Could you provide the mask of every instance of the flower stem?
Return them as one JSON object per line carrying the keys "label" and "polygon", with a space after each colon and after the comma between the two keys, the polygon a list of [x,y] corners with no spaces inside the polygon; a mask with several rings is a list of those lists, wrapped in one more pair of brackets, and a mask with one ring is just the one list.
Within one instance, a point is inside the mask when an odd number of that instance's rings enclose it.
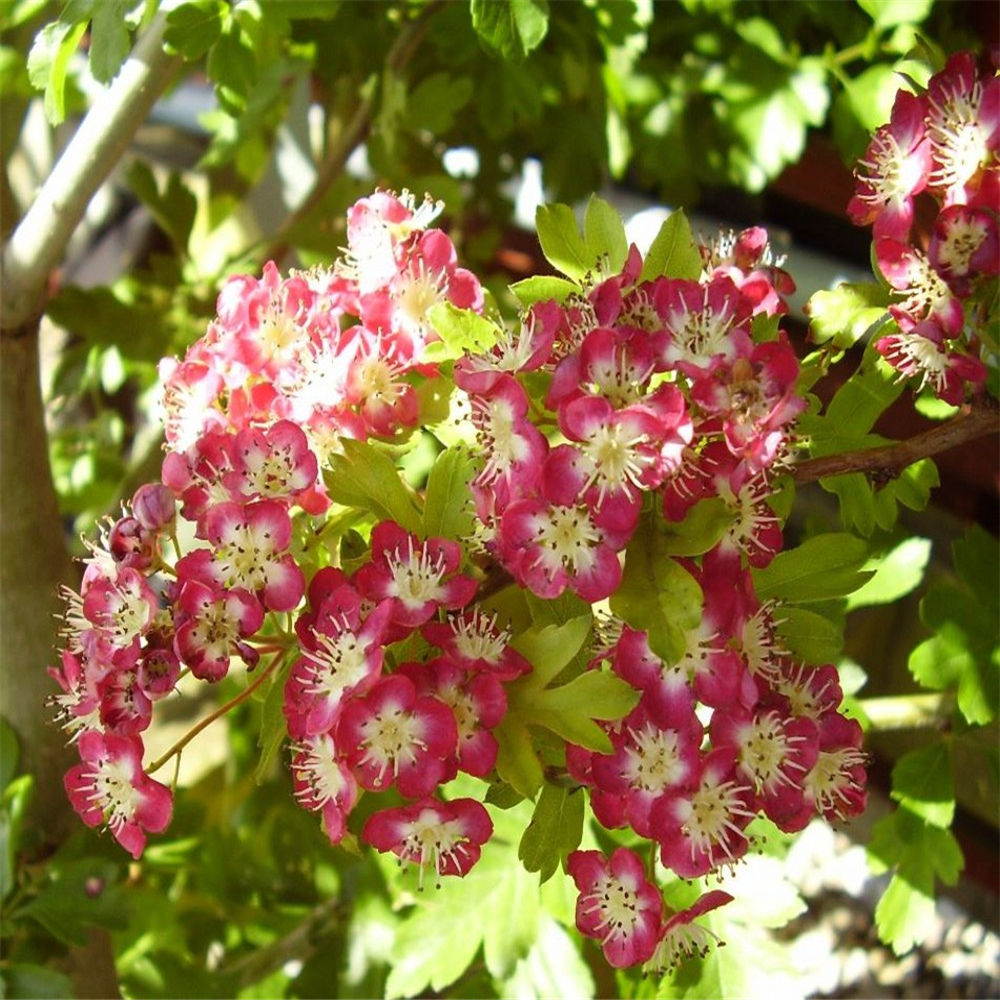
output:
{"label": "flower stem", "polygon": [[272,673],[282,658],[282,653],[277,653],[264,670],[259,674],[247,688],[194,726],[162,755],[154,761],[146,771],[147,774],[152,774],[185,748],[187,744],[212,723],[230,711],[248,698]]}

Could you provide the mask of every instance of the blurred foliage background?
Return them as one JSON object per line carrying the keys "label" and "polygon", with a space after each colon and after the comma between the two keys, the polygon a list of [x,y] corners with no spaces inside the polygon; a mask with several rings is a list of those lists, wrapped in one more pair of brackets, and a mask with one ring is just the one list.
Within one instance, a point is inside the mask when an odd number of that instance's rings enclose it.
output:
{"label": "blurred foliage background", "polygon": [[[902,77],[921,85],[951,50],[982,47],[984,4],[919,0],[583,0],[579,2],[446,0],[163,0],[5,0],[0,6],[0,222],[7,239],[82,119],[99,123],[123,64],[139,38],[150,38],[168,85],[121,155],[98,166],[105,176],[39,297],[46,437],[24,445],[49,458],[60,517],[41,529],[10,528],[4,537],[5,559],[46,531],[80,555],[78,534],[158,471],[157,360],[182,353],[212,318],[219,282],[275,258],[285,267],[327,261],[343,246],[346,206],[377,185],[440,197],[464,263],[485,276],[501,302],[520,246],[513,228],[524,176],[536,170],[547,198],[570,203],[608,185],[655,201],[737,215],[753,209],[771,184],[812,145],[843,170],[864,152],[870,131],[886,120]],[[414,886],[381,859],[331,850],[313,817],[295,807],[280,759],[261,776],[257,767],[260,703],[250,700],[185,752],[175,823],[138,865],[127,865],[111,839],[80,830],[66,836],[33,772],[34,741],[60,739],[51,728],[3,727],[0,886],[4,904],[2,977],[4,996],[103,996],[116,974],[124,995],[140,997],[269,997],[654,995],[658,986],[612,975],[571,933],[573,900],[551,884],[541,897],[517,861],[515,833],[480,880],[446,890],[414,908]],[[761,991],[787,960],[757,925],[779,925],[802,907],[777,867],[766,869],[768,912],[738,916],[726,930],[725,964],[662,987],[659,995],[706,996]],[[3,655],[5,694],[42,666],[36,646]],[[162,749],[211,705],[179,698],[160,735]],[[31,392],[2,399],[4,423],[29,434]],[[4,612],[13,617],[40,600],[20,580],[5,577]],[[15,487],[4,481],[6,515],[15,488],[46,510],[43,479],[25,475]],[[219,701],[239,693],[238,681],[226,680]],[[787,845],[772,840],[766,858],[779,858]]]}

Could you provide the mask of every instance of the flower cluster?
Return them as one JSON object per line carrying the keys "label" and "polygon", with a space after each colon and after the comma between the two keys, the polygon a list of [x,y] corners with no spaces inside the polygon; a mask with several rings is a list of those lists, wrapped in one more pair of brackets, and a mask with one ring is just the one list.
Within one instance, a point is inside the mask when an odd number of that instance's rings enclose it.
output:
{"label": "flower cluster", "polygon": [[[105,825],[135,857],[170,820],[171,792],[143,769],[143,741],[154,702],[173,693],[182,674],[218,684],[239,660],[262,682],[279,684],[295,799],[319,816],[331,843],[344,840],[362,795],[387,795],[356,831],[364,842],[441,877],[467,874],[493,830],[482,803],[440,792],[460,772],[482,779],[494,775],[510,686],[532,670],[487,598],[498,582],[548,601],[568,592],[592,605],[614,599],[640,534],[683,522],[708,499],[726,518],[717,536],[676,563],[704,595],[700,623],[684,634],[681,654],[667,658],[646,629],[613,617],[591,641],[591,666],[636,689],[636,708],[606,725],[610,754],[567,744],[560,765],[587,790],[596,819],[608,828],[630,827],[680,879],[698,878],[736,863],[750,847],[749,821],[761,814],[786,831],[800,830],[814,814],[843,819],[862,810],[865,796],[860,727],[843,716],[836,670],[797,662],[777,637],[777,607],[757,600],[751,569],[768,565],[782,546],[781,522],[770,505],[803,401],[796,392],[799,363],[779,324],[792,281],[771,256],[764,230],[753,228],[700,248],[686,277],[648,276],[640,251],[631,246],[620,270],[601,262],[566,294],[527,303],[515,328],[499,330],[495,343],[442,363],[428,311],[440,302],[479,314],[484,294],[444,233],[426,228],[437,206],[378,191],[349,210],[345,256],[329,269],[229,279],[219,295],[217,317],[182,361],[164,363],[167,446],[160,483],[142,487],[93,548],[80,592],[69,593],[57,705],[82,759],[65,778],[70,798],[86,824]],[[475,507],[475,531],[461,538],[426,535],[366,509],[334,507],[321,473],[348,439],[399,442],[432,419],[421,411],[420,381],[432,377],[448,387],[472,426],[474,471],[454,502]],[[716,889],[679,913],[668,912],[635,854],[622,848],[609,859],[590,851],[573,852],[566,867],[580,890],[577,927],[601,941],[610,963],[662,970],[707,946],[710,935],[693,921],[730,898]]]}
{"label": "flower cluster", "polygon": [[[847,210],[855,224],[873,226],[875,260],[893,294],[889,310],[898,330],[878,340],[875,347],[902,376],[917,378],[920,389],[929,386],[938,397],[956,406],[982,389],[987,370],[979,357],[984,316],[980,314],[984,288],[1000,270],[998,215],[1000,208],[1000,79],[993,69],[982,72],[970,52],[955,54],[921,94],[899,91],[888,123],[877,130],[857,170],[857,190]],[[913,245],[915,199],[921,195],[938,209],[928,240],[924,246]]]}

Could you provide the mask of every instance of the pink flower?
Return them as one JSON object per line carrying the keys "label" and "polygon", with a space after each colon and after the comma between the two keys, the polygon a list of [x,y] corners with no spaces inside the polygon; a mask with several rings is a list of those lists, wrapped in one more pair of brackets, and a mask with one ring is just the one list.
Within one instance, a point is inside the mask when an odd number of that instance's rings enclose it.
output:
{"label": "pink flower", "polygon": [[693,905],[684,910],[676,912],[663,922],[659,940],[652,958],[643,967],[643,972],[661,976],[680,965],[685,959],[698,955],[704,958],[710,950],[712,941],[719,941],[713,932],[695,923],[695,919],[732,901],[732,895],[721,890],[712,890],[700,896]]}
{"label": "pink flower", "polygon": [[419,798],[430,794],[448,772],[448,760],[456,752],[458,732],[454,714],[444,703],[434,697],[418,696],[413,681],[402,675],[393,675],[379,680],[364,698],[351,698],[343,709],[336,731],[336,742],[342,747],[360,785],[368,790],[381,791],[393,784],[407,797]]}
{"label": "pink flower", "polygon": [[607,858],[598,851],[575,851],[567,858],[566,869],[574,880],[580,894],[576,906],[576,925],[581,933],[600,942],[607,961],[617,969],[645,962],[653,955],[659,937],[663,903],[657,888],[646,880],[642,863],[632,851],[620,846]]}
{"label": "pink flower", "polygon": [[735,773],[735,754],[728,747],[710,751],[702,760],[700,778],[688,787],[670,792],[654,805],[651,820],[660,847],[662,863],[684,879],[700,877],[736,861],[746,853],[749,844],[743,830],[755,816],[752,787]]}
{"label": "pink flower", "polygon": [[889,335],[876,341],[875,348],[902,376],[916,379],[918,391],[928,386],[932,388],[936,396],[956,406],[964,403],[969,387],[975,392],[984,384],[988,370],[979,359],[950,348],[943,331],[934,322],[926,321],[915,326],[908,332]]}
{"label": "pink flower", "polygon": [[497,615],[488,616],[477,606],[449,616],[445,622],[430,621],[420,630],[426,640],[444,651],[448,659],[470,671],[488,672],[502,681],[509,680],[532,670],[530,663],[509,644],[511,636],[510,629],[497,626]]}
{"label": "pink flower", "polygon": [[72,805],[87,826],[96,827],[103,824],[110,829],[116,840],[135,858],[140,858],[146,843],[146,832],[162,832],[169,825],[172,809],[172,796],[170,789],[146,775],[142,769],[143,744],[139,736],[119,736],[90,730],[81,734],[77,743],[82,762],[70,768],[63,781]]}
{"label": "pink flower", "polygon": [[886,237],[904,241],[908,238],[914,217],[914,199],[927,185],[931,164],[931,150],[925,131],[925,99],[900,90],[894,102],[890,122],[876,130],[863,160],[859,162],[856,171],[857,189],[846,209],[854,225],[874,224],[875,239]]}
{"label": "pink flower", "polygon": [[92,626],[91,631],[82,637],[90,655],[122,667],[133,665],[139,653],[140,640],[151,624],[158,605],[158,599],[143,574],[134,568],[122,566],[114,577],[100,576],[84,586],[82,605],[83,615]]}
{"label": "pink flower", "polygon": [[[311,626],[298,628],[303,655],[294,663],[286,683],[284,709],[290,735],[299,738],[326,732],[334,726],[348,698],[364,694],[372,688],[381,676],[383,660],[383,641],[392,609],[391,602],[383,601],[362,616],[362,599],[353,586],[345,583],[330,592],[322,600]],[[311,585],[310,597],[315,599],[314,589]]]}
{"label": "pink flower", "polygon": [[392,621],[404,631],[424,624],[441,608],[453,609],[465,606],[474,597],[477,586],[475,579],[456,573],[462,561],[462,549],[456,541],[440,538],[430,538],[422,541],[392,521],[383,521],[376,525],[371,534],[372,560],[360,568],[355,575],[356,585],[363,596],[375,601],[392,600]]}
{"label": "pink flower", "polygon": [[692,708],[687,724],[682,728],[661,728],[652,721],[641,700],[639,704],[626,718],[618,730],[610,735],[614,753],[610,755],[594,754],[591,761],[591,775],[595,788],[591,794],[593,809],[603,825],[613,828],[628,824],[642,837],[652,837],[651,813],[654,805],[662,796],[675,789],[688,787],[700,774],[699,752],[703,731]]}
{"label": "pink flower", "polygon": [[875,255],[880,269],[891,287],[901,296],[889,306],[889,311],[904,332],[909,332],[923,321],[931,321],[940,327],[946,336],[956,336],[962,329],[964,318],[962,305],[943,278],[933,267],[924,253],[906,244],[886,238],[875,241]]}
{"label": "pink flower", "polygon": [[397,673],[408,677],[413,681],[419,695],[432,695],[450,708],[456,720],[458,738],[455,756],[449,767],[448,780],[459,770],[478,777],[484,777],[492,770],[496,762],[498,743],[491,731],[500,723],[507,710],[506,695],[498,677],[484,672],[472,674],[463,667],[447,658],[439,657],[423,663],[405,662],[398,668]]}
{"label": "pink flower", "polygon": [[717,709],[713,714],[710,730],[713,748],[729,747],[737,752],[737,771],[752,783],[757,795],[759,806],[780,829],[789,832],[803,828],[812,811],[803,809],[804,790],[803,781],[816,762],[819,751],[819,740],[816,725],[809,717],[789,718],[773,708],[753,711],[739,706]]}
{"label": "pink flower", "polygon": [[48,666],[47,672],[60,686],[62,693],[50,697],[46,702],[58,708],[57,719],[64,730],[69,734],[70,742],[76,742],[82,732],[101,728],[100,709],[100,693],[98,689],[98,679],[87,667],[86,658],[65,649],[61,654],[61,667]]}
{"label": "pink flower", "polygon": [[[646,331],[627,326],[614,328],[600,327],[586,334],[579,349],[563,358],[556,368],[545,404],[552,410],[559,409],[564,403],[589,393],[604,397],[616,408],[640,402],[644,399],[656,366],[651,339]],[[650,306],[659,329],[659,318]]]}
{"label": "pink flower", "polygon": [[231,445],[233,468],[224,478],[225,485],[240,499],[278,499],[291,501],[315,486],[318,469],[318,463],[301,428],[289,421],[279,421],[266,431],[255,428],[246,428],[238,433]]}
{"label": "pink flower", "polygon": [[191,578],[182,582],[175,604],[175,629],[174,646],[178,656],[199,679],[215,682],[227,675],[232,655],[240,656],[251,666],[257,662],[258,652],[243,641],[261,628],[265,612],[253,593],[241,588],[226,590]]}
{"label": "pink flower", "polygon": [[369,817],[362,830],[361,839],[382,852],[393,852],[402,861],[419,865],[418,885],[422,889],[425,869],[431,865],[438,879],[446,875],[465,876],[480,858],[482,846],[493,834],[493,824],[485,808],[473,799],[461,798],[446,802],[425,798],[410,805],[382,810]]}
{"label": "pink flower", "polygon": [[659,282],[654,293],[656,308],[663,321],[664,332],[655,338],[659,363],[666,370],[678,369],[689,375],[695,375],[717,359],[731,360],[750,354],[749,312],[736,285],[728,277],[720,276],[703,285],[695,281],[663,279]]}
{"label": "pink flower", "polygon": [[959,205],[954,205],[941,210],[935,222],[928,250],[928,257],[933,268],[941,275],[956,294],[965,297],[971,294],[976,281],[982,276],[993,277],[1000,271],[1000,239],[998,235],[996,214],[986,209]]}
{"label": "pink flower", "polygon": [[529,403],[526,391],[510,374],[502,373],[493,382],[488,392],[471,396],[472,421],[477,431],[479,452],[483,457],[483,467],[476,477],[474,484],[495,494],[501,512],[508,502],[532,491],[539,480],[541,467],[548,450],[548,442],[527,416]]}
{"label": "pink flower", "polygon": [[720,362],[696,380],[691,389],[691,397],[707,415],[720,418],[727,446],[735,457],[741,460],[740,474],[753,476],[774,463],[788,437],[788,427],[805,408],[807,402],[796,394],[795,386],[799,371],[798,361],[787,341],[780,340],[755,345],[748,357],[738,357],[730,364]]}
{"label": "pink flower", "polygon": [[603,529],[586,503],[561,504],[542,498],[526,498],[510,504],[503,513],[499,529],[500,555],[503,564],[519,583],[541,597],[553,599],[569,588],[585,600],[592,602],[608,597],[618,586],[622,572],[617,553],[627,545],[627,533]]}
{"label": "pink flower", "polygon": [[485,394],[490,392],[502,375],[537,370],[549,361],[560,316],[559,307],[553,300],[534,304],[523,318],[516,332],[504,326],[496,343],[487,354],[467,354],[454,363],[454,379],[457,386],[471,394]]}
{"label": "pink flower", "polygon": [[865,767],[868,757],[862,750],[863,733],[859,723],[836,712],[829,712],[821,718],[819,724],[819,753],[815,764],[803,780],[806,795],[816,813],[830,821],[845,821],[864,812],[867,800]]}
{"label": "pink flower", "polygon": [[358,798],[357,784],[351,771],[329,733],[316,733],[302,738],[293,744],[291,768],[295,798],[304,809],[322,812],[324,830],[332,844],[340,843],[347,831],[346,821]]}
{"label": "pink flower", "polygon": [[933,166],[928,185],[942,200],[945,207],[973,201],[982,182],[985,169],[995,161],[1000,139],[1000,79],[993,75],[981,76],[978,72],[974,56],[968,51],[952,55],[944,69],[928,81],[927,133],[930,139]]}
{"label": "pink flower", "polygon": [[204,516],[205,536],[212,547],[196,549],[178,560],[176,567],[179,580],[193,579],[225,590],[242,589],[255,593],[267,609],[278,611],[292,610],[300,601],[304,589],[304,578],[293,557],[286,552],[291,540],[291,520],[284,505],[275,500],[262,500],[244,504],[229,502],[212,507]]}

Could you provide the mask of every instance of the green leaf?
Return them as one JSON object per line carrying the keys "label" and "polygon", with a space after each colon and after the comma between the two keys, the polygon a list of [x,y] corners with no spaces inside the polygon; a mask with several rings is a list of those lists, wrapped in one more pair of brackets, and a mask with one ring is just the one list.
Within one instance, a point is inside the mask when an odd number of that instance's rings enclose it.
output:
{"label": "green leaf", "polygon": [[646,253],[639,281],[644,282],[663,276],[675,279],[698,280],[703,266],[701,255],[695,243],[690,223],[682,209],[676,209],[664,221]]}
{"label": "green leaf", "polygon": [[28,56],[27,67],[32,86],[44,92],[44,108],[47,120],[53,127],[65,121],[65,99],[67,78],[70,61],[88,27],[85,21],[74,24],[57,21],[46,25],[36,36]]}
{"label": "green leaf", "polygon": [[415,133],[425,130],[435,134],[440,134],[452,129],[456,113],[470,101],[475,89],[472,80],[467,77],[455,78],[444,72],[438,72],[430,75],[419,83],[406,99],[405,125],[408,131]]}
{"label": "green leaf", "polygon": [[798,603],[821,601],[844,596],[861,587],[872,574],[862,569],[868,557],[868,546],[863,540],[847,533],[827,533],[805,540],[798,548],[781,551],[768,566],[752,571],[756,592],[761,600],[778,599]]}
{"label": "green leaf", "polygon": [[806,306],[806,312],[810,319],[810,336],[814,343],[832,342],[838,348],[847,349],[859,341],[877,324],[886,319],[889,300],[887,291],[875,282],[861,283],[842,282],[831,291],[821,290],[814,293]]}
{"label": "green leaf", "polygon": [[687,512],[681,522],[664,522],[662,529],[662,551],[667,554],[688,556],[701,555],[712,549],[725,534],[732,523],[734,516],[732,509],[722,497],[711,497],[696,502]]}
{"label": "green leaf", "polygon": [[511,712],[508,698],[508,710],[498,727],[493,731],[498,743],[496,770],[501,780],[509,785],[523,798],[533,798],[544,783],[544,772],[526,724],[519,716]]}
{"label": "green leaf", "polygon": [[134,0],[103,0],[94,6],[89,51],[89,65],[94,78],[100,83],[108,83],[116,76],[128,55],[131,47],[130,31],[127,16],[135,5]]}
{"label": "green leaf", "polygon": [[957,689],[958,705],[967,722],[974,725],[986,724],[995,718],[1000,697],[1000,649],[996,616],[982,606],[974,594],[947,584],[938,584],[931,588],[921,602],[921,618],[936,634],[915,648],[909,658],[909,671],[922,686],[937,690]]}
{"label": "green leaf", "polygon": [[16,883],[16,857],[21,844],[21,833],[34,790],[34,775],[24,774],[9,781],[0,800],[0,901],[5,900]]}
{"label": "green leaf", "polygon": [[475,513],[469,488],[471,480],[475,474],[476,463],[467,450],[457,446],[446,449],[438,456],[427,480],[423,518],[424,537],[441,537],[458,540],[466,538],[472,534],[475,521]]}
{"label": "green leaf", "polygon": [[343,454],[331,456],[329,469],[323,472],[330,500],[343,505],[371,511],[379,518],[393,520],[409,532],[419,533],[422,525],[421,515],[402,481],[393,461],[369,443],[344,438],[342,442]]}
{"label": "green leaf", "polygon": [[926,19],[933,5],[933,0],[858,0],[858,6],[871,17],[876,27],[883,29],[903,24],[918,24]]}
{"label": "green leaf", "polygon": [[471,966],[481,948],[489,974],[498,977],[508,976],[534,943],[539,916],[538,875],[529,874],[517,860],[515,828],[524,822],[525,809],[517,808],[493,817],[498,830],[483,848],[481,859],[464,878],[442,878],[440,887],[420,896],[414,909],[398,927],[393,945],[393,960],[385,988],[386,998],[423,995],[427,990],[441,991],[455,981]]}
{"label": "green leaf", "polygon": [[515,295],[522,306],[526,308],[539,302],[553,300],[559,303],[564,302],[569,295],[580,290],[579,284],[556,276],[544,275],[535,275],[514,283],[509,286],[510,291]]}
{"label": "green leaf", "polygon": [[510,977],[504,981],[499,995],[505,997],[530,998],[563,997],[590,998],[596,995],[593,974],[580,952],[578,943],[556,919],[543,912],[540,916],[536,939],[527,955],[519,961]]}
{"label": "green leaf", "polygon": [[150,211],[157,223],[170,238],[176,250],[181,254],[185,254],[197,211],[197,199],[177,173],[171,173],[162,192],[151,169],[142,160],[134,160],[126,175],[130,188]]}
{"label": "green leaf", "polygon": [[876,823],[868,847],[869,864],[875,874],[891,869],[895,872],[888,888],[876,908],[875,916],[880,938],[891,945],[896,954],[902,954],[923,941],[934,924],[934,884],[937,877],[948,885],[956,883],[964,863],[960,847],[951,832],[930,824],[907,808],[902,807]]}
{"label": "green leaf", "polygon": [[699,623],[702,605],[702,592],[691,574],[666,552],[667,540],[644,518],[627,549],[622,581],[618,589],[610,598],[611,610],[633,628],[647,631],[650,648],[659,657],[669,663],[675,663],[683,656],[686,646],[686,632]]}
{"label": "green leaf", "polygon": [[2,974],[3,978],[4,996],[13,1000],[67,1000],[76,996],[72,983],[66,975],[42,966],[26,963],[13,963],[4,967]]}
{"label": "green leaf", "polygon": [[517,683],[529,683],[534,690],[544,687],[570,662],[582,646],[590,632],[593,620],[588,608],[588,614],[558,625],[533,626],[513,638],[511,645],[532,664],[532,672]]}
{"label": "green leaf", "polygon": [[288,735],[287,724],[284,712],[284,695],[285,683],[295,660],[290,659],[273,673],[267,685],[267,691],[262,701],[260,728],[257,739],[257,745],[260,751],[254,771],[254,780],[259,786],[270,776],[272,763]]}
{"label": "green leaf", "polygon": [[446,350],[432,353],[433,360],[438,361],[458,358],[467,352],[476,353],[483,353],[489,350],[496,342],[501,331],[495,323],[470,309],[459,308],[448,302],[441,302],[431,307],[427,313],[428,321],[441,338]]}
{"label": "green leaf", "polygon": [[803,607],[781,606],[777,614],[776,630],[788,650],[807,663],[819,665],[836,661],[843,649],[844,639],[843,625],[832,621],[829,617]]}
{"label": "green leaf", "polygon": [[219,38],[228,9],[223,0],[188,0],[190,1],[174,8],[167,13],[164,41],[168,50],[180,54],[186,62],[196,60],[206,53]]}
{"label": "green leaf", "polygon": [[118,867],[115,863],[99,858],[86,857],[67,862],[52,862],[47,869],[49,881],[21,912],[32,917],[57,938],[67,944],[84,945],[87,940],[87,927],[96,925],[110,929],[121,929],[128,924],[127,899],[121,887],[117,885]]}
{"label": "green leaf", "polygon": [[847,597],[847,611],[853,610],[858,607],[892,603],[914,590],[921,582],[931,554],[931,543],[929,539],[913,537],[905,539],[887,553],[872,558],[863,568],[875,571],[874,575],[860,588]]}
{"label": "green leaf", "polygon": [[952,824],[955,808],[955,798],[950,749],[944,740],[924,749],[909,752],[899,759],[893,769],[891,797],[913,813],[933,826],[948,829]]}
{"label": "green leaf", "polygon": [[247,109],[247,100],[258,77],[257,60],[251,43],[235,20],[230,20],[209,51],[206,66],[207,75],[215,86],[216,94],[224,111],[237,116]]}
{"label": "green leaf", "polygon": [[598,262],[608,262],[600,268],[603,274],[609,275],[619,273],[626,260],[628,252],[628,242],[623,221],[621,217],[611,204],[595,195],[591,195],[585,211],[584,224],[584,239],[588,254]]}
{"label": "green leaf", "polygon": [[547,33],[549,8],[547,0],[471,0],[472,25],[476,33],[490,48],[499,53],[507,60],[514,62],[520,61],[540,44]]}
{"label": "green leaf", "polygon": [[518,856],[528,872],[539,872],[541,883],[546,882],[565,861],[569,854],[579,846],[582,836],[584,812],[584,796],[579,789],[570,789],[545,782],[542,787],[531,819],[519,843]]}
{"label": "green leaf", "polygon": [[541,205],[536,209],[535,224],[540,244],[544,255],[551,264],[574,281],[582,280],[596,263],[596,256],[591,253],[580,234],[573,209],[567,205],[554,203]]}
{"label": "green leaf", "polygon": [[614,674],[589,671],[562,686],[539,691],[525,704],[518,704],[520,717],[528,724],[546,728],[566,740],[596,752],[611,753],[612,748],[606,732],[592,720],[616,720],[627,714],[639,700],[640,692]]}
{"label": "green leaf", "polygon": [[1000,576],[1000,546],[997,539],[977,524],[971,524],[961,539],[956,540],[952,547],[954,564],[960,578],[972,594],[989,610],[997,611],[1000,617],[1000,589],[996,586]]}

